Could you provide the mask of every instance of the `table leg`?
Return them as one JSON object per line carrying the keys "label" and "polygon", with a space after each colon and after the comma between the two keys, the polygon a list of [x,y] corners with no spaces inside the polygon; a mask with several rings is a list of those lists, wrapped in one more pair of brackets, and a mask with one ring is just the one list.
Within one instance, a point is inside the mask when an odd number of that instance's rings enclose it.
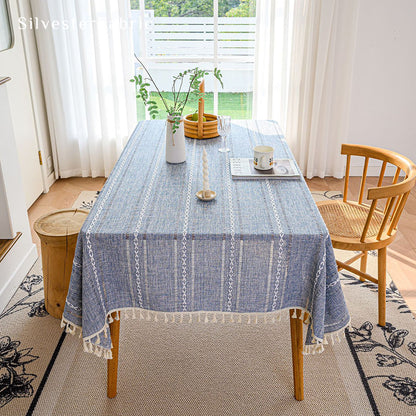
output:
{"label": "table leg", "polygon": [[302,352],[303,348],[303,335],[302,320],[297,318],[300,316],[301,312],[300,310],[296,310],[296,318],[292,318],[293,313],[295,309],[290,309],[290,323],[291,335],[292,357],[293,374],[294,384],[294,395],[297,400],[302,401],[304,398],[303,366],[303,356]]}
{"label": "table leg", "polygon": [[118,363],[119,345],[119,341],[120,321],[115,319],[116,317],[116,312],[112,313],[113,322],[109,324],[110,328],[111,338],[113,346],[112,349],[112,359],[107,361],[107,396],[110,398],[114,398],[117,394],[117,379]]}

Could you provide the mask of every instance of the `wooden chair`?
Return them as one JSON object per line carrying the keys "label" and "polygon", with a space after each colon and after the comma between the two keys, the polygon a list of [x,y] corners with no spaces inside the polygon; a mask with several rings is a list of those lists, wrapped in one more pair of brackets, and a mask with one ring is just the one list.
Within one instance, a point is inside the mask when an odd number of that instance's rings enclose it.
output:
{"label": "wooden chair", "polygon": [[[345,269],[359,276],[362,281],[367,280],[378,284],[378,324],[385,327],[386,293],[386,248],[395,238],[398,222],[410,192],[416,181],[416,165],[406,157],[392,151],[368,146],[342,144],[341,154],[347,155],[347,159],[343,201],[337,200],[322,201],[317,203],[320,212],[328,228],[332,242],[333,248],[361,252],[345,262],[337,261],[338,270]],[[349,201],[347,197],[350,169],[351,156],[360,156],[365,158],[359,193],[357,202]],[[370,158],[382,161],[377,187],[368,188],[367,199],[371,204],[364,204],[363,199],[368,167]],[[378,274],[377,278],[366,273],[367,253],[371,250],[378,250]],[[383,187],[383,180],[387,165],[392,163],[396,168],[395,174],[391,183]],[[361,259],[359,270],[350,265],[358,259]]]}

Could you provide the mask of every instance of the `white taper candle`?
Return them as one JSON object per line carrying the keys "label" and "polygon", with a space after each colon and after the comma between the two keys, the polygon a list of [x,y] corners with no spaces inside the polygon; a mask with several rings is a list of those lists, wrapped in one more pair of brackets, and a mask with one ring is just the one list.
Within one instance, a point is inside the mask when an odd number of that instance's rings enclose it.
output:
{"label": "white taper candle", "polygon": [[202,158],[203,162],[203,190],[204,192],[209,190],[209,186],[208,169],[208,164],[207,153],[205,147],[203,149],[203,154]]}

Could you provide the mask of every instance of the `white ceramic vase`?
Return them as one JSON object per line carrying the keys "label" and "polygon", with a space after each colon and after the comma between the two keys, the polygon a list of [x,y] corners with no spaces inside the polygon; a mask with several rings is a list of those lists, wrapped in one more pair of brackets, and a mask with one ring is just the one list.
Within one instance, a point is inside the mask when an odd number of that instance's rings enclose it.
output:
{"label": "white ceramic vase", "polygon": [[166,124],[166,162],[175,164],[182,163],[186,161],[186,150],[185,146],[184,125],[183,118],[181,118],[178,129],[173,134],[172,130],[173,124],[171,115],[170,117],[169,115]]}

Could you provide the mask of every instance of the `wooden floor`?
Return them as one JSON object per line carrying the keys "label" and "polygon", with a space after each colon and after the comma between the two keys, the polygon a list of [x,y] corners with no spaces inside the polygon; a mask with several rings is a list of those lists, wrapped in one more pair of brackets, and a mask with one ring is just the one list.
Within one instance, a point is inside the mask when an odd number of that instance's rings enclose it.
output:
{"label": "wooden floor", "polygon": [[[389,246],[388,251],[387,269],[412,311],[416,312],[416,187],[412,191],[400,221],[396,240]],[[70,178],[68,179],[61,179],[54,183],[49,192],[40,196],[29,210],[29,217],[33,240],[37,245],[40,254],[40,244],[38,236],[33,231],[33,223],[40,216],[56,209],[70,208],[77,198],[80,192],[84,190],[100,190],[105,182],[105,178]],[[343,181],[332,178],[315,178],[306,181],[311,191],[323,191],[328,190],[343,191]],[[350,178],[350,186],[351,196],[355,198],[358,193],[360,178]],[[376,179],[369,178],[368,184],[374,186]]]}

